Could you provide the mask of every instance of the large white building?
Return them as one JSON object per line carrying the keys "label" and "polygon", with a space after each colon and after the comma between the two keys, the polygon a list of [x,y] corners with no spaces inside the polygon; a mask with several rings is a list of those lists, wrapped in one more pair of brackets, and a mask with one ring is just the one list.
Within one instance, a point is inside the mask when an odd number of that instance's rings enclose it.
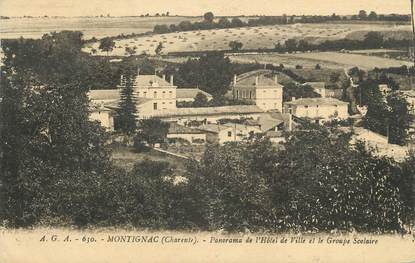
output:
{"label": "large white building", "polygon": [[[176,109],[176,87],[173,83],[173,76],[170,77],[170,82],[166,81],[165,77],[161,78],[156,75],[142,75],[138,74],[133,84],[134,94],[135,98],[139,99],[137,105],[137,109],[139,118],[147,118],[159,115]],[[120,91],[125,85],[125,79],[121,75],[121,82],[118,87]]]}
{"label": "large white building", "polygon": [[252,102],[261,109],[265,111],[277,111],[282,112],[283,90],[283,86],[279,84],[276,76],[272,79],[265,76],[258,71],[257,75],[255,71],[253,72],[244,74],[239,76],[234,75],[234,80],[232,84],[232,93],[233,99],[238,100],[243,100]]}
{"label": "large white building", "polygon": [[343,101],[338,100],[333,98],[309,98],[295,99],[295,97],[292,101],[284,103],[284,112],[291,114],[296,117],[303,118],[311,119],[316,121],[316,122],[332,120],[333,119],[346,119],[349,117],[348,110],[348,103]]}

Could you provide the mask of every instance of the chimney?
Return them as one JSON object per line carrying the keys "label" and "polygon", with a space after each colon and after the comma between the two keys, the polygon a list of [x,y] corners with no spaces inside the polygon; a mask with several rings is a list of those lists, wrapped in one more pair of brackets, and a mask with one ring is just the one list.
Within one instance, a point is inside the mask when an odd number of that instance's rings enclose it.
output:
{"label": "chimney", "polygon": [[292,97],[292,101],[295,101],[296,99],[296,97]]}
{"label": "chimney", "polygon": [[236,85],[237,81],[237,75],[235,73],[234,78],[234,85]]}
{"label": "chimney", "polygon": [[166,75],[164,73],[162,76],[163,80],[166,80]]}
{"label": "chimney", "polygon": [[259,76],[258,75],[256,76],[255,85],[258,86],[259,82]]}
{"label": "chimney", "polygon": [[170,85],[173,86],[174,84],[174,77],[175,76],[171,75],[170,80]]}
{"label": "chimney", "polygon": [[140,72],[140,68],[137,68],[137,77],[138,77]]}
{"label": "chimney", "polygon": [[275,84],[278,84],[278,76],[276,75],[274,75],[274,78]]}

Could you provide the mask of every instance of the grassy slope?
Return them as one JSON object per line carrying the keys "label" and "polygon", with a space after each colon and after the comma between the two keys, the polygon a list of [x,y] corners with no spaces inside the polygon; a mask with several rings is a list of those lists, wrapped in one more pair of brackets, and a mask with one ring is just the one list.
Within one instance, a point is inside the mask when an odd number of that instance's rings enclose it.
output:
{"label": "grassy slope", "polygon": [[[320,42],[326,40],[335,40],[349,37],[358,38],[365,32],[372,31],[386,31],[392,34],[400,34],[401,31],[410,31],[409,25],[401,25],[397,26],[386,23],[384,24],[298,24],[267,26],[207,30],[182,32],[163,34],[120,40],[116,42],[116,47],[110,55],[124,56],[126,47],[136,48],[137,55],[145,52],[152,55],[158,43],[162,42],[164,46],[163,52],[214,50],[224,50],[229,49],[229,42],[236,40],[242,42],[245,49],[268,48],[273,48],[276,43],[283,43],[289,38],[304,39],[313,42]],[[86,47],[85,49],[88,53],[93,48],[98,50],[98,43]],[[98,52],[97,55],[105,55],[105,53]]]}

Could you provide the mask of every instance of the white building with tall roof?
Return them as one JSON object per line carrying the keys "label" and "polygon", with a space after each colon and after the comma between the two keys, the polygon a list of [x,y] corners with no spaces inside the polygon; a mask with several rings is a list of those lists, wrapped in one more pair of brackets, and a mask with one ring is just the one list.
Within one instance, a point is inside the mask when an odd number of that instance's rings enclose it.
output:
{"label": "white building with tall roof", "polygon": [[278,83],[277,75],[272,79],[265,76],[262,71],[252,71],[239,76],[234,75],[234,80],[232,84],[232,93],[233,99],[238,100],[243,100],[252,102],[261,109],[265,111],[277,111],[282,112],[283,92],[283,86]]}

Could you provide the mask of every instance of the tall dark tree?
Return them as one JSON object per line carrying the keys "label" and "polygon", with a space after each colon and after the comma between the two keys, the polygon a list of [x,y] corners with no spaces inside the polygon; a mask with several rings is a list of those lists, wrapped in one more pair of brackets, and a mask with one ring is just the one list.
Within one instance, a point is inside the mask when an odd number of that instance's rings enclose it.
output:
{"label": "tall dark tree", "polygon": [[358,16],[360,20],[366,20],[367,18],[367,12],[364,10],[360,10]]}
{"label": "tall dark tree", "polygon": [[232,51],[237,51],[241,50],[241,49],[243,45],[244,44],[238,41],[232,41],[230,42],[229,43],[229,47],[230,47]]}
{"label": "tall dark tree", "polygon": [[100,40],[99,50],[100,49],[105,52],[107,52],[107,55],[109,55],[109,52],[112,51],[115,46],[115,42],[110,38],[108,37],[106,37]]}
{"label": "tall dark tree", "polygon": [[124,133],[129,135],[134,134],[137,128],[137,113],[136,100],[134,96],[133,83],[134,83],[135,75],[131,73],[127,73],[125,77],[125,85],[121,89],[120,94],[120,98],[119,107],[117,111],[117,125],[119,130]]}
{"label": "tall dark tree", "polygon": [[212,12],[208,12],[203,15],[205,22],[212,23],[214,18],[214,14]]}
{"label": "tall dark tree", "polygon": [[156,55],[160,55],[162,51],[162,50],[164,47],[162,42],[159,42],[159,43],[156,48],[155,51]]}
{"label": "tall dark tree", "polygon": [[376,21],[378,18],[378,16],[376,12],[373,11],[372,10],[368,16],[368,19],[374,21]]}
{"label": "tall dark tree", "polygon": [[192,104],[193,107],[207,107],[208,105],[208,100],[206,96],[207,95],[203,95],[205,94],[199,92],[195,97],[195,98]]}

